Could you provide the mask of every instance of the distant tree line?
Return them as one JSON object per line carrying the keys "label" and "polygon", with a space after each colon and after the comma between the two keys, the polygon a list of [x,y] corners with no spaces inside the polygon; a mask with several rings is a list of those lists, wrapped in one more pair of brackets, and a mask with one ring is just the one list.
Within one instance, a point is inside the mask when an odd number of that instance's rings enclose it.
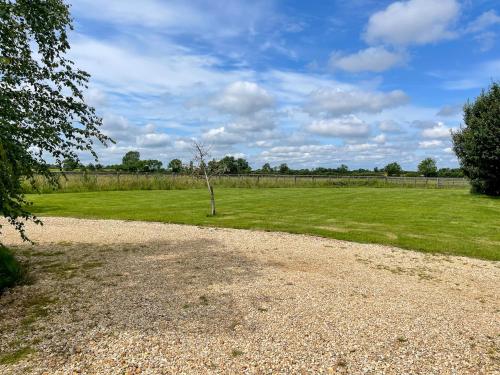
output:
{"label": "distant tree line", "polygon": [[[406,171],[396,162],[392,162],[381,168],[377,167],[371,170],[362,168],[350,170],[347,165],[343,164],[336,168],[328,168],[322,167],[312,168],[292,169],[285,162],[275,166],[265,163],[260,169],[253,169],[245,158],[236,158],[232,156],[226,156],[219,160],[213,159],[207,162],[207,170],[212,174],[234,175],[239,174],[266,174],[289,175],[329,175],[398,176],[415,177],[419,176],[432,177],[464,177],[462,170],[458,168],[438,168],[435,160],[431,158],[426,158],[419,163],[417,171]],[[63,164],[63,170],[68,171],[116,171],[138,173],[155,173],[192,174],[194,170],[193,161],[186,164],[179,159],[172,159],[164,169],[162,161],[153,159],[141,160],[139,151],[129,151],[123,156],[121,164],[104,166],[100,164],[91,164],[83,165],[71,159],[66,159]]]}

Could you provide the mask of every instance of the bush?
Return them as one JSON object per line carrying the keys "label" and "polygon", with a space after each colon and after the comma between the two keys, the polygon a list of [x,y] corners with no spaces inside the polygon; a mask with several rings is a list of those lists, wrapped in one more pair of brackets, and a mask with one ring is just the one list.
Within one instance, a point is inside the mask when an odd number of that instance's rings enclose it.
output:
{"label": "bush", "polygon": [[470,180],[473,192],[496,196],[500,196],[500,82],[494,82],[486,93],[484,89],[474,103],[466,103],[464,107],[464,119],[465,125],[452,135],[455,152],[459,160],[464,173]]}
{"label": "bush", "polygon": [[0,244],[0,293],[9,287],[17,285],[25,281],[27,275],[25,266],[18,261],[14,256],[10,250]]}

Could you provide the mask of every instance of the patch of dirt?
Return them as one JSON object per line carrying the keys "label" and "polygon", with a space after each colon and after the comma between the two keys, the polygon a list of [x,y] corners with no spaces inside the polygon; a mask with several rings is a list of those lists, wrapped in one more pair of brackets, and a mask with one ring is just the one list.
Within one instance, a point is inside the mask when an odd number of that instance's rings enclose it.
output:
{"label": "patch of dirt", "polygon": [[102,374],[237,373],[391,373],[495,373],[499,371],[500,322],[499,263],[458,257],[425,254],[384,246],[352,243],[303,235],[135,222],[46,218],[44,227],[29,227],[29,235],[38,243],[34,246],[22,244],[15,233],[6,226],[5,243],[30,262],[35,283],[15,288],[0,297],[0,374],[57,374],[80,373]]}

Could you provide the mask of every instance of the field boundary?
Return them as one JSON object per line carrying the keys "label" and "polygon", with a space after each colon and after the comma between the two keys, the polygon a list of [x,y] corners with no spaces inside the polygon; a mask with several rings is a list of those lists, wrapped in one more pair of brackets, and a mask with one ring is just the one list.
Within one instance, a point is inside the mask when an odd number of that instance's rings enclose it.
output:
{"label": "field boundary", "polygon": [[[343,182],[347,185],[357,185],[360,181],[371,182],[376,182],[388,185],[392,184],[408,186],[446,188],[449,187],[470,187],[468,179],[457,177],[434,177],[412,176],[396,176],[354,175],[328,175],[308,174],[306,175],[298,174],[225,174],[211,177],[216,181],[235,179],[250,179],[256,182],[274,180],[275,182],[284,181],[292,182],[296,184],[307,181],[312,183],[323,181],[339,181]],[[198,179],[198,176],[194,176],[189,174],[133,172],[125,172],[121,171],[113,172],[80,172],[68,171],[63,174],[71,176],[79,176],[83,178],[100,177],[114,177],[118,179],[122,177],[168,178],[172,179],[181,178],[187,178]],[[63,172],[54,172],[62,174]]]}

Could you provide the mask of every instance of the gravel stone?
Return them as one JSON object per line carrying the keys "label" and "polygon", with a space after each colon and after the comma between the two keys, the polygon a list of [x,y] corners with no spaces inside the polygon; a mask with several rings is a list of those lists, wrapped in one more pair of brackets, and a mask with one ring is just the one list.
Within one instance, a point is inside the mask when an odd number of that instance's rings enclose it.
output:
{"label": "gravel stone", "polygon": [[5,226],[3,242],[28,259],[36,280],[32,284],[14,288],[0,297],[0,353],[8,353],[21,347],[29,347],[34,350],[16,362],[0,364],[0,374],[354,374],[500,374],[500,263],[460,257],[420,253],[381,245],[353,243],[304,235],[140,222],[62,218],[43,218],[44,226],[28,225],[28,233],[37,245],[23,244],[13,230]]}

